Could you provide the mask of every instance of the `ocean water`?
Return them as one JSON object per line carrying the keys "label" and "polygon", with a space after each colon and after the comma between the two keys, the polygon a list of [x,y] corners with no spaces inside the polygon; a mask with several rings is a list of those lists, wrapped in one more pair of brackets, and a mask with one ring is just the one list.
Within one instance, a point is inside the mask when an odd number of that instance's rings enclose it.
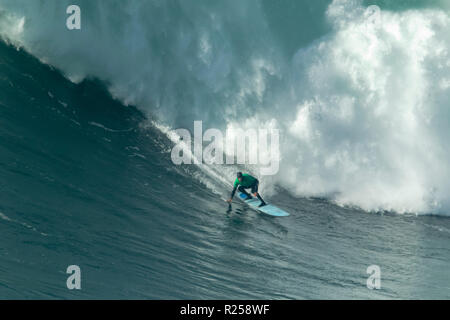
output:
{"label": "ocean water", "polygon": [[[82,30],[70,31],[65,27],[66,9],[70,1],[43,0],[39,1],[0,0],[0,257],[0,299],[442,299],[450,299],[450,201],[449,190],[450,82],[450,7],[446,1],[215,1],[77,1],[82,13]],[[260,176],[262,197],[289,212],[290,217],[276,218],[260,214],[237,200],[229,208],[226,202],[236,170],[258,172],[258,166],[174,165],[170,157],[174,142],[170,129],[190,128],[201,119],[205,128],[225,129],[268,127],[280,129],[280,169],[275,176]],[[81,290],[68,290],[66,283],[70,264],[81,268]],[[370,290],[367,286],[369,266],[380,267],[381,289]],[[377,4],[379,16],[366,8]]]}

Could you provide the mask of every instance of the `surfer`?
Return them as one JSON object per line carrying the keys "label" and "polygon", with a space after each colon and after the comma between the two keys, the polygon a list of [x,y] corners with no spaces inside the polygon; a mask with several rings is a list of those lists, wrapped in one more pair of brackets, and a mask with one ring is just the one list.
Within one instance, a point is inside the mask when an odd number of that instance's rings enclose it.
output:
{"label": "surfer", "polygon": [[251,193],[258,198],[261,202],[261,204],[257,207],[261,207],[265,205],[267,205],[266,204],[258,192],[258,188],[259,182],[257,179],[252,176],[248,174],[242,174],[242,172],[237,172],[237,178],[234,183],[234,187],[233,188],[230,199],[227,200],[230,204],[234,196],[237,188],[241,193],[242,193],[246,195],[248,197],[244,200],[248,200],[252,199],[252,196],[244,189],[251,189]]}

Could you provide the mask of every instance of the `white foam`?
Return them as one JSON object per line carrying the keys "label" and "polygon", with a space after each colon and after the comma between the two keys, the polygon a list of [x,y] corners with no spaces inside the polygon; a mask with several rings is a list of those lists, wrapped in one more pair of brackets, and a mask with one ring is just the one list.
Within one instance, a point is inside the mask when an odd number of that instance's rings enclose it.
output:
{"label": "white foam", "polygon": [[1,212],[0,213],[0,218],[7,221],[13,221],[11,219]]}

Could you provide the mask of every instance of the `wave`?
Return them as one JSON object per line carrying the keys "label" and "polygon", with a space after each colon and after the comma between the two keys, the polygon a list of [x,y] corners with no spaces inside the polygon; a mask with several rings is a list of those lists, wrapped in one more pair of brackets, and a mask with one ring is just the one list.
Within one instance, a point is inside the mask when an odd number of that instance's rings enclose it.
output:
{"label": "wave", "polygon": [[[3,0],[0,5],[0,33],[4,39],[27,50],[42,61],[60,69],[71,81],[78,82],[88,77],[95,77],[106,83],[111,94],[125,104],[135,105],[154,117],[161,128],[191,127],[194,120],[202,120],[205,126],[222,129],[276,126],[281,132],[281,159],[279,172],[276,176],[264,177],[263,181],[281,186],[297,196],[327,196],[342,205],[356,206],[370,211],[385,210],[419,213],[448,214],[450,205],[448,194],[450,175],[448,138],[450,134],[448,101],[450,97],[449,17],[448,8],[438,1],[431,7],[382,8],[378,16],[368,15],[367,3],[357,0],[317,1],[316,8],[310,8],[316,25],[305,19],[295,20],[296,16],[280,30],[274,22],[287,8],[277,8],[265,1],[225,1],[220,3],[207,1],[78,1],[82,11],[82,30],[70,31],[65,28],[64,13],[70,1],[45,1]],[[226,180],[233,172],[206,171],[212,180]],[[309,29],[314,38],[302,36]]]}

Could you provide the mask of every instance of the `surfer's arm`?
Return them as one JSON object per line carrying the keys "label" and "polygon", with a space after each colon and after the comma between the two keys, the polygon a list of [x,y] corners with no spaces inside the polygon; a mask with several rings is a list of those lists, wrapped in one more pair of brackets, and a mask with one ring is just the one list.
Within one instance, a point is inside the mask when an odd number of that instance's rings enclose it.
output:
{"label": "surfer's arm", "polygon": [[230,200],[234,197],[237,187],[236,185],[235,185],[231,193]]}
{"label": "surfer's arm", "polygon": [[230,199],[229,197],[228,202],[231,202],[233,197],[234,197],[238,184],[235,183],[232,191],[231,194]]}

